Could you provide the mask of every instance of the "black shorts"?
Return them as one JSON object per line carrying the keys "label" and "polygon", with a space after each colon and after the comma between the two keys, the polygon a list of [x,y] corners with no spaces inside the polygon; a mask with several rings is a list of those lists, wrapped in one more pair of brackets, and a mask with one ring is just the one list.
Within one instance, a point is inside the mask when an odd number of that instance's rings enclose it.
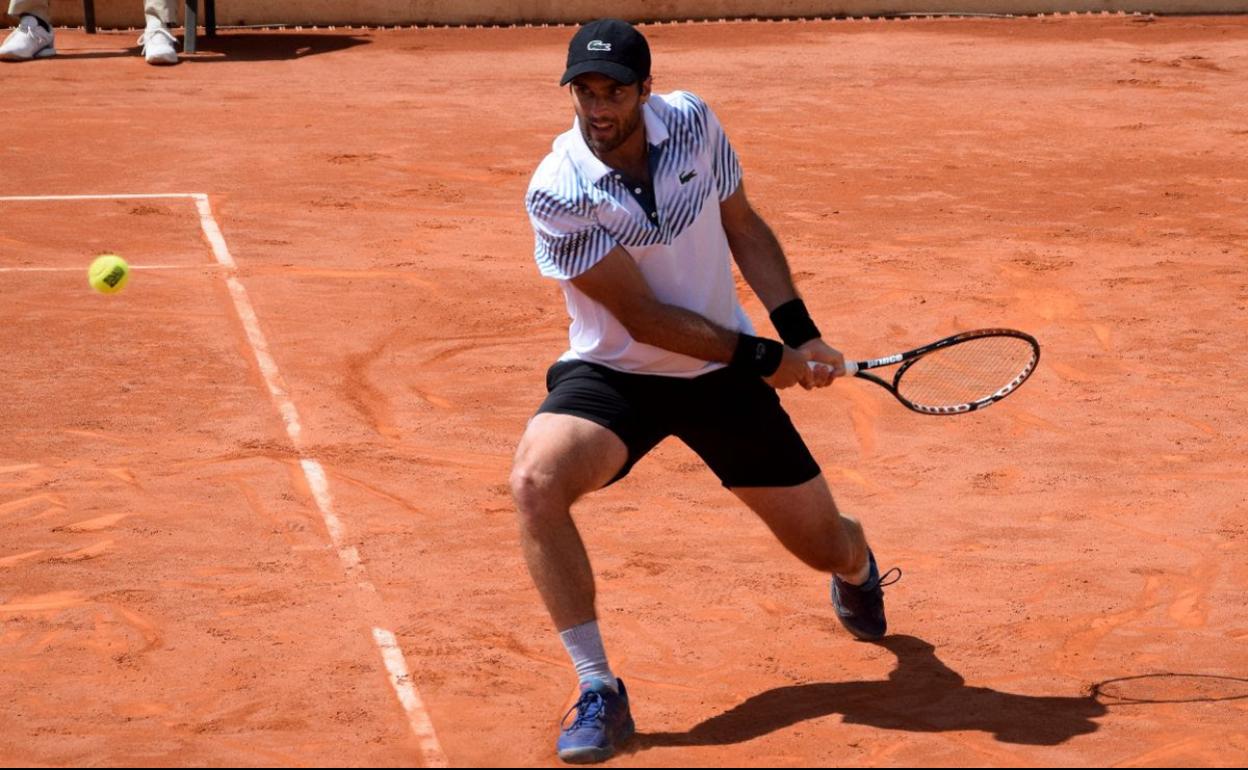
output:
{"label": "black shorts", "polygon": [[628,446],[628,459],[611,483],[623,478],[640,459],[666,437],[676,435],[704,460],[725,487],[790,487],[809,481],[821,471],[784,410],[774,389],[755,376],[726,367],[692,379],[621,372],[578,360],[556,362],[547,372],[548,395],[537,413],[567,414],[587,419],[612,431]]}

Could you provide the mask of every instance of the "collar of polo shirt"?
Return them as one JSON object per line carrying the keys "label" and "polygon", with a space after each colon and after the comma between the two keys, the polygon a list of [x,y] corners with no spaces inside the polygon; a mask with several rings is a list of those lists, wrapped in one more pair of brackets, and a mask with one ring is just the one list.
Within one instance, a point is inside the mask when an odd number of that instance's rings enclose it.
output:
{"label": "collar of polo shirt", "polygon": [[[585,143],[579,124],[579,119],[574,119],[575,136],[570,149],[570,155],[580,170],[596,184],[615,171],[600,160]],[[666,126],[648,101],[642,107],[647,142],[650,146],[661,147],[670,139]]]}

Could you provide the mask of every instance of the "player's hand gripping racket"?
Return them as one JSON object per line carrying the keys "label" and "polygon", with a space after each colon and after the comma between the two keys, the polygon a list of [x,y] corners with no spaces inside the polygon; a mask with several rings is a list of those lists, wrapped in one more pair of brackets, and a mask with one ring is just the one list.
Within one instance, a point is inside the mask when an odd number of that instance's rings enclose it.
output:
{"label": "player's hand gripping racket", "polygon": [[[1003,399],[1023,384],[1034,371],[1039,359],[1040,349],[1036,340],[1028,334],[1010,329],[984,329],[960,333],[903,353],[865,361],[845,361],[846,373],[875,383],[885,388],[909,409],[925,414],[940,415],[960,414],[981,409]],[[865,371],[900,364],[890,382]]]}

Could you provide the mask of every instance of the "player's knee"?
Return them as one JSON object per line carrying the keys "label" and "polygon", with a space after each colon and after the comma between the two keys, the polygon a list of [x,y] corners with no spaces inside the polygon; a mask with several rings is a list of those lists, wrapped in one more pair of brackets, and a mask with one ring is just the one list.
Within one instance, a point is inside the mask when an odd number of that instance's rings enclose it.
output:
{"label": "player's knee", "polygon": [[532,463],[520,461],[513,467],[510,478],[511,492],[522,520],[536,522],[550,515],[552,511],[567,507],[561,488],[554,474],[547,471]]}

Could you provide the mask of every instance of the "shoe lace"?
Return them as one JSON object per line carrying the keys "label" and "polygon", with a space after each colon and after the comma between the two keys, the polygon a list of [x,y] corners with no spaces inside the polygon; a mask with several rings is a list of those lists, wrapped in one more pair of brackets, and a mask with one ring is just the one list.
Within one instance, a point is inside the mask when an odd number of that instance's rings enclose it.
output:
{"label": "shoe lace", "polygon": [[841,581],[850,591],[851,595],[866,595],[884,587],[894,584],[900,580],[902,576],[902,570],[898,567],[893,567],[872,581],[859,585],[848,583],[842,579]]}
{"label": "shoe lace", "polygon": [[605,703],[601,694],[594,691],[585,691],[574,705],[563,717],[561,723],[566,722],[569,715],[576,711],[576,719],[566,728],[566,732],[585,725],[602,721],[605,709]]}
{"label": "shoe lace", "polygon": [[902,578],[902,570],[898,567],[893,567],[882,575],[880,577],[877,583],[877,585],[882,588],[896,583]]}
{"label": "shoe lace", "polygon": [[146,46],[149,40],[153,35],[166,37],[171,44],[176,44],[177,40],[166,28],[155,28],[153,29],[145,30],[138,40],[138,44]]}

